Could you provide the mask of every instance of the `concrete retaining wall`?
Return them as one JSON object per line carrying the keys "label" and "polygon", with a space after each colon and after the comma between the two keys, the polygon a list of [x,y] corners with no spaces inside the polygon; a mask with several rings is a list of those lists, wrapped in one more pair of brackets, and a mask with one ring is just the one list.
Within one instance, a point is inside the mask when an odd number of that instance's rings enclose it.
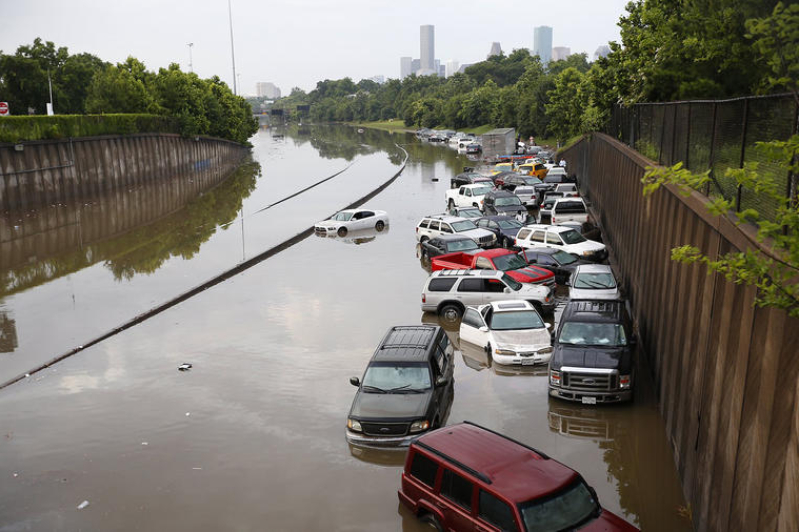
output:
{"label": "concrete retaining wall", "polygon": [[111,136],[28,142],[18,145],[0,143],[0,211],[27,210],[55,204],[95,198],[107,193],[134,187],[143,184],[167,180],[178,175],[196,174],[201,180],[205,176],[224,176],[234,169],[248,150],[240,144],[219,139],[200,137],[191,139],[171,134],[140,134],[125,136]]}
{"label": "concrete retaining wall", "polygon": [[752,307],[756,289],[730,283],[719,275],[708,275],[704,266],[675,263],[670,257],[671,248],[690,243],[711,257],[753,246],[752,228],[738,228],[728,218],[711,216],[704,207],[705,198],[697,193],[685,198],[669,186],[644,199],[641,179],[647,167],[656,164],[605,134],[593,134],[563,152],[570,171],[578,174],[581,188],[594,204],[605,239],[614,252],[621,283],[629,295],[642,341],[653,369],[661,411],[696,529],[702,531],[753,530],[794,532],[799,529],[799,322],[780,310]]}

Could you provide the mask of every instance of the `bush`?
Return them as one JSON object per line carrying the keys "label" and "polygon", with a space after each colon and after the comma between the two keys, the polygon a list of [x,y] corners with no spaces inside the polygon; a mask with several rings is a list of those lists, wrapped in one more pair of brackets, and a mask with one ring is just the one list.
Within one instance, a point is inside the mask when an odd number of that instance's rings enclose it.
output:
{"label": "bush", "polygon": [[10,116],[0,118],[0,142],[14,143],[24,141],[107,135],[125,135],[141,133],[181,133],[181,123],[174,118],[147,114],[105,114],[103,115],[67,115],[45,116]]}

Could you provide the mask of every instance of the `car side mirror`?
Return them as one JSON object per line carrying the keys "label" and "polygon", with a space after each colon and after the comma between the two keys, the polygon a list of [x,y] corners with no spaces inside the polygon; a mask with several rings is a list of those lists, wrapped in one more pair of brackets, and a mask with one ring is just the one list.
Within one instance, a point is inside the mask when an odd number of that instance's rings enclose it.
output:
{"label": "car side mirror", "polygon": [[441,376],[436,379],[435,385],[438,387],[445,386],[449,384],[449,380],[442,376]]}
{"label": "car side mirror", "polygon": [[489,330],[487,326],[481,326],[480,328],[479,326],[479,331],[484,332],[488,332],[488,330]]}
{"label": "car side mirror", "polygon": [[511,293],[511,289],[509,287],[505,287],[503,291],[505,293]]}
{"label": "car side mirror", "polygon": [[360,386],[360,381],[358,377],[357,377],[354,376],[349,379],[351,385],[358,387]]}
{"label": "car side mirror", "polygon": [[545,327],[548,329],[550,329],[552,326],[552,324],[550,323],[545,323]]}

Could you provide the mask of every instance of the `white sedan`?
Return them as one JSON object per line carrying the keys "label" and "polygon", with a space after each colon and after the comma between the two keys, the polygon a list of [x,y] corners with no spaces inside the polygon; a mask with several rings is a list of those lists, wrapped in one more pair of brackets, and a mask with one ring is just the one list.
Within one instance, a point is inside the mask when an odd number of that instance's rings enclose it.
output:
{"label": "white sedan", "polygon": [[329,219],[318,223],[314,227],[315,232],[323,234],[327,234],[332,233],[342,237],[351,231],[373,228],[378,231],[382,231],[388,224],[388,216],[385,211],[377,210],[352,209],[340,211]]}
{"label": "white sedan", "polygon": [[499,301],[477,307],[467,307],[463,315],[460,328],[460,340],[482,347],[488,351],[495,363],[505,365],[543,365],[548,363],[552,354],[551,337],[549,331],[550,324],[544,323],[535,308],[528,301]]}

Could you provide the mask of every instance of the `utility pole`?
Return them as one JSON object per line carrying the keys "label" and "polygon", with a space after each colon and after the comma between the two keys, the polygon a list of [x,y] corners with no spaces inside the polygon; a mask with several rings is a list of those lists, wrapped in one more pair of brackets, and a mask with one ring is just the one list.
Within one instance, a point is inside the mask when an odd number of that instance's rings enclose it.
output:
{"label": "utility pole", "polygon": [[51,77],[49,69],[47,70],[48,78],[49,94],[50,100],[48,105],[47,106],[47,115],[53,115],[54,113],[53,103],[52,86]]}
{"label": "utility pole", "polygon": [[192,48],[194,44],[195,43],[191,42],[186,44],[189,48],[189,52],[190,56],[189,66],[190,72],[194,73],[193,72],[193,65]]}
{"label": "utility pole", "polygon": [[229,25],[230,29],[231,49],[232,63],[233,77],[233,89],[234,95],[237,95],[237,79],[235,63],[234,41],[233,36],[232,13],[231,0],[228,0],[229,14]]}

